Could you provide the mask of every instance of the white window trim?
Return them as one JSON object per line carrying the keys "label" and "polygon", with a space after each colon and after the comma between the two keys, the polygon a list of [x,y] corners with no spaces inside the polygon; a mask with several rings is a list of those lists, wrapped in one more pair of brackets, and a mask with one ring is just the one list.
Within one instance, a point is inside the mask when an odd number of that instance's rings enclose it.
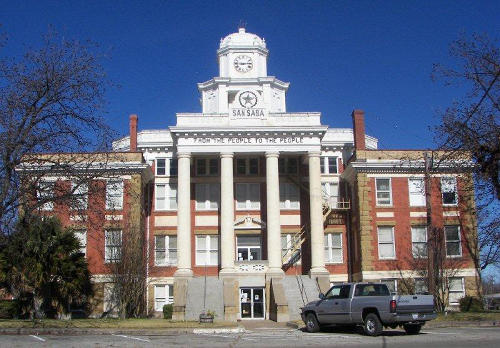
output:
{"label": "white window trim", "polygon": [[[290,233],[284,233],[280,236],[286,238],[286,249],[283,249],[282,245],[281,247],[281,239],[280,242],[281,257],[282,259],[285,255],[285,251],[288,252],[288,251],[292,246],[292,238],[294,234]],[[301,263],[302,254],[298,260],[297,260],[295,264],[298,265],[302,264]],[[294,255],[287,254],[286,256],[288,256],[288,260],[289,258]],[[300,249],[299,252],[301,252]]]}
{"label": "white window trim", "polygon": [[[444,228],[445,240],[446,256],[449,258],[461,258],[463,255],[461,239],[461,230],[459,225],[445,225]],[[448,255],[448,250],[447,245],[448,241],[446,231],[446,227],[448,226],[453,226],[457,227],[457,230],[458,240],[454,240],[453,240],[449,242],[455,243],[458,241],[459,249],[459,255]]]}
{"label": "white window trim", "polygon": [[[328,244],[324,246],[328,249],[329,255],[329,256],[328,260],[324,260],[326,264],[340,264],[344,263],[343,254],[343,234],[340,232],[329,232],[324,234],[327,236],[327,237]],[[333,234],[339,234],[340,236],[340,248],[336,247],[333,246],[332,237]],[[332,252],[333,249],[340,249],[341,260],[339,261],[333,261]]]}
{"label": "white window trim", "polygon": [[43,203],[40,207],[41,210],[46,211],[52,211],[54,208],[54,202],[53,202],[55,186],[55,182],[51,181],[41,181],[38,186],[37,189],[37,198],[39,201],[42,200],[47,200],[47,202]]}
{"label": "white window trim", "polygon": [[[123,235],[122,230],[118,229],[107,229],[109,230],[105,230],[105,238],[104,243],[105,243],[104,247],[105,255],[105,263],[114,263],[121,260],[121,254],[119,258],[115,259],[110,259],[107,251],[108,246],[107,237],[107,232],[115,232],[119,231],[120,233],[120,243],[119,247],[121,247],[123,242]],[[115,247],[118,245],[112,245],[109,247]]]}
{"label": "white window trim", "polygon": [[[195,235],[195,262],[197,266],[218,266],[219,264],[219,245],[220,241],[217,235]],[[217,251],[217,263],[213,264],[211,263],[204,264],[206,263],[201,263],[200,264],[201,260],[198,260],[198,251],[204,251],[205,253],[205,261],[209,261],[210,262],[210,251],[214,251],[215,250]],[[202,236],[206,238],[205,242],[206,248],[206,249],[201,250],[198,246],[198,237],[202,237]],[[210,243],[210,239],[216,237],[217,237],[217,249],[212,249],[211,250]]]}
{"label": "white window trim", "polygon": [[[171,284],[154,284],[154,308],[156,312],[162,312],[163,310],[163,306],[167,304],[173,304],[173,285]],[[159,297],[157,292],[157,288],[163,288],[165,296],[163,297]],[[162,300],[163,299],[161,308],[160,309],[157,305],[158,301],[159,303],[158,299]],[[172,288],[172,292],[171,294],[171,290]]]}
{"label": "white window trim", "polygon": [[[260,183],[236,183],[235,192],[236,193],[238,189],[238,186],[242,186],[245,185],[248,187],[251,185],[258,185],[259,188],[258,193],[259,191],[258,201],[256,201],[257,205],[256,207],[252,207],[252,201],[248,198],[245,202],[245,207],[238,207],[238,201],[236,201],[236,210],[238,211],[253,210],[260,210],[261,208],[260,186]],[[250,190],[248,188],[246,193],[250,194]]]}
{"label": "white window trim", "polygon": [[[410,227],[411,238],[412,246],[412,255],[415,260],[415,258],[419,259],[428,258],[428,234],[427,227],[422,225],[416,225]],[[417,242],[413,240],[413,228],[417,228],[418,227],[423,227],[425,230],[425,244],[427,249],[427,255],[425,256],[415,256],[415,254],[413,252],[413,244],[416,243],[420,244],[424,243],[424,242]]]}
{"label": "white window trim", "polygon": [[[394,226],[377,226],[377,237],[378,255],[380,260],[396,260],[395,237],[394,230]],[[381,243],[379,239],[379,228],[391,228],[392,238],[393,254],[395,255],[392,257],[382,257],[380,254],[380,244],[389,244],[391,243],[383,242]]]}
{"label": "white window trim", "polygon": [[76,238],[81,242],[80,238],[76,235],[79,234],[84,236],[84,245],[80,247],[80,253],[83,253],[86,259],[87,255],[87,229],[81,228],[83,229],[74,229],[73,231],[75,235]]}
{"label": "white window trim", "polygon": [[[378,177],[376,178],[375,179],[375,192],[376,206],[390,207],[393,205],[392,184],[392,178],[388,177]],[[389,181],[389,200],[390,200],[389,204],[383,204],[379,203],[378,196],[379,189],[378,191],[377,186],[377,180],[379,180],[380,179],[384,180],[388,179]],[[388,192],[386,191],[379,191],[381,192]]]}
{"label": "white window trim", "polygon": [[[124,184],[123,180],[108,180],[106,183],[106,209],[122,210],[123,208],[124,192]],[[108,193],[108,185],[116,185],[118,184],[120,188],[119,195],[115,195],[120,197],[119,202],[116,206],[112,206],[111,203],[110,197],[116,197],[114,196],[110,196]]]}
{"label": "white window trim", "polygon": [[[170,238],[173,237],[177,238],[177,236],[163,235],[155,235],[154,238],[154,260],[155,266],[176,266],[177,264],[177,257],[175,261],[170,260],[170,249],[174,249],[169,247]],[[164,238],[164,243],[165,247],[166,248],[162,249],[165,255],[164,262],[165,263],[159,263],[156,257],[156,253],[160,250],[157,247],[156,241],[158,237]],[[177,242],[176,240],[176,245],[175,249],[177,252],[178,256]]]}
{"label": "white window trim", "polygon": [[[155,159],[155,175],[157,176],[164,177],[169,175],[166,173],[169,173],[167,166],[168,167],[169,158],[164,157],[160,157]],[[165,161],[165,165],[164,170],[165,168],[165,174],[158,174],[158,167],[159,169],[158,162],[159,160],[163,160]]]}
{"label": "white window trim", "polygon": [[[75,189],[76,185],[73,181],[71,189],[73,193],[73,198],[70,207],[71,210],[87,210],[88,208],[88,185],[87,183],[83,183],[78,186],[79,187]],[[81,202],[85,202],[84,203],[81,207],[80,204]],[[76,197],[76,195],[81,195],[80,197]]]}
{"label": "white window trim", "polygon": [[448,278],[448,283],[450,280],[451,279],[460,279],[461,281],[461,290],[451,290],[449,283],[448,284],[448,301],[449,305],[458,305],[459,303],[459,301],[455,302],[451,302],[450,298],[450,294],[453,293],[459,293],[463,295],[460,297],[464,297],[465,295],[465,290],[464,277],[452,277]]}
{"label": "white window trim", "polygon": [[[177,211],[178,201],[178,187],[176,181],[175,183],[169,182],[171,183],[159,183],[155,184],[155,211]],[[163,198],[165,202],[165,208],[163,209],[159,209],[157,204],[158,200],[158,195],[157,197],[158,191],[158,186],[165,186],[165,195]],[[176,195],[176,207],[172,208],[170,205],[168,198],[172,197],[167,193],[171,193],[171,185],[175,185]],[[167,205],[167,201],[168,203],[168,208]]]}
{"label": "white window trim", "polygon": [[[412,207],[419,207],[426,206],[426,200],[425,183],[424,178],[408,178],[408,182],[409,198],[409,205]],[[412,195],[411,188],[411,181],[421,181],[423,186],[423,193],[419,193],[422,194],[423,194],[423,204],[412,204],[412,198],[411,200]],[[413,195],[416,195],[414,192]],[[391,187],[392,189],[392,184]]]}
{"label": "white window trim", "polygon": [[[220,205],[220,184],[218,183],[196,183],[195,186],[195,210],[198,211],[216,211],[219,209]],[[205,193],[207,197],[210,197],[210,190],[212,185],[217,185],[219,194],[217,198],[217,200],[213,201],[210,199],[204,201],[204,206],[199,206],[198,203],[198,197],[196,197],[199,187],[205,187]],[[212,208],[210,204],[214,202],[218,203],[217,204],[217,207]],[[207,193],[206,191],[208,191],[208,195]]]}
{"label": "white window trim", "polygon": [[[283,182],[279,184],[280,188],[280,195],[282,194],[281,188],[288,187],[294,187],[297,191],[297,200],[291,200],[290,197],[290,189],[287,188],[286,191],[288,197],[283,202],[280,197],[280,210],[300,210],[300,189],[293,183]],[[297,207],[292,207],[291,204],[296,202],[297,203]],[[284,206],[282,206],[282,203],[284,203]]]}
{"label": "white window trim", "polygon": [[[453,176],[442,176],[440,180],[441,187],[442,205],[445,206],[458,206],[458,196],[457,181],[457,177]],[[455,199],[455,203],[444,203],[444,199],[442,187],[443,187],[443,180],[445,180],[450,179],[450,178],[454,180],[454,189]]]}
{"label": "white window trim", "polygon": [[[339,164],[338,160],[339,156],[327,155],[325,156],[321,156],[320,158],[323,164],[324,171],[320,173],[323,175],[331,175],[338,174],[339,170]],[[335,158],[336,170],[336,172],[330,173],[329,168],[329,158]]]}

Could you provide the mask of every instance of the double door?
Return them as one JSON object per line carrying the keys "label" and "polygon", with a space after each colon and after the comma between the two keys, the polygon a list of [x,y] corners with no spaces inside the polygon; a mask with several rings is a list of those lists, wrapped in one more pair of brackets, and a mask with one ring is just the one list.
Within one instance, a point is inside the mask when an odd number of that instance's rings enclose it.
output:
{"label": "double door", "polygon": [[240,314],[242,319],[265,319],[265,300],[264,296],[265,292],[263,287],[256,288],[245,287],[240,289]]}

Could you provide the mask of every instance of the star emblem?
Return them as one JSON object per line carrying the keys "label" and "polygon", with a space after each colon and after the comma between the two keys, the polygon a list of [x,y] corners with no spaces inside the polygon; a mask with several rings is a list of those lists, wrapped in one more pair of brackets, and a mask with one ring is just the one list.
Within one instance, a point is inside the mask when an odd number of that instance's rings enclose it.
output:
{"label": "star emblem", "polygon": [[254,93],[249,91],[244,91],[246,92],[241,93],[239,97],[240,104],[244,107],[246,108],[250,108],[254,107],[257,103],[257,97]]}

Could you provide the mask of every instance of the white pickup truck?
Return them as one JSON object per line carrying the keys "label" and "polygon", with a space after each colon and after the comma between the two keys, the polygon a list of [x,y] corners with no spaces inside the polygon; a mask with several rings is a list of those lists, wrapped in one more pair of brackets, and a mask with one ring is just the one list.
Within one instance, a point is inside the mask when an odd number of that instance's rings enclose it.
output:
{"label": "white pickup truck", "polygon": [[383,327],[395,328],[402,325],[407,334],[418,334],[425,322],[437,318],[435,313],[433,295],[391,295],[386,285],[382,283],[346,283],[331,287],[326,294],[320,294],[320,299],[309,303],[302,309],[301,316],[308,332],[316,332],[320,330],[321,326],[333,324],[347,324],[362,325],[366,334],[372,336],[378,336],[382,331]]}

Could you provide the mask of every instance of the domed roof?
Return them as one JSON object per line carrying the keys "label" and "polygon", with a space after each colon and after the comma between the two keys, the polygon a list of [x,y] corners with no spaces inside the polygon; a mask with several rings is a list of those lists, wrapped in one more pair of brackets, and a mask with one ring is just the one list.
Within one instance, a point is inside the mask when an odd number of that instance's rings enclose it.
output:
{"label": "domed roof", "polygon": [[251,33],[247,33],[245,29],[241,27],[237,33],[233,33],[220,40],[220,48],[239,46],[242,47],[257,47],[266,48],[266,44],[264,39],[256,35]]}

